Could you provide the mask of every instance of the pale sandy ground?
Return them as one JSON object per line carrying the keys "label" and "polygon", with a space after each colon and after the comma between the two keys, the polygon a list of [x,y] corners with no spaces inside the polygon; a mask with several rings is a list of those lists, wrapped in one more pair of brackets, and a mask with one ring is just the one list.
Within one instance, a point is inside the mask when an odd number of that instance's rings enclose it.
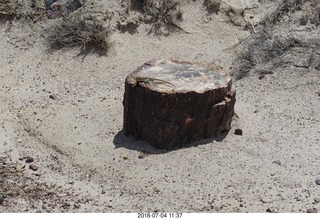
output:
{"label": "pale sandy ground", "polygon": [[[3,162],[2,168],[13,168],[10,178],[15,184],[0,206],[0,212],[221,212],[293,212],[320,211],[320,186],[315,183],[320,176],[320,96],[319,47],[298,52],[301,60],[312,55],[308,66],[298,66],[289,61],[273,69],[273,74],[267,74],[262,80],[258,79],[259,74],[252,70],[248,76],[234,82],[234,87],[237,91],[236,114],[230,132],[215,139],[199,141],[179,150],[169,151],[156,149],[141,141],[126,137],[122,134],[124,78],[138,66],[153,58],[174,58],[180,60],[216,62],[228,70],[235,70],[234,61],[237,54],[235,45],[254,32],[249,28],[245,29],[241,23],[247,21],[251,14],[254,25],[276,10],[277,4],[270,1],[242,1],[223,1],[224,6],[229,5],[237,9],[244,9],[244,17],[235,17],[240,23],[237,27],[224,12],[208,15],[201,1],[191,1],[182,7],[183,15],[181,27],[189,33],[178,32],[165,36],[146,35],[150,26],[142,23],[135,34],[114,32],[112,36],[114,46],[107,56],[90,55],[78,56],[78,50],[48,51],[42,28],[50,27],[54,20],[45,21],[32,26],[14,20],[11,30],[6,31],[7,24],[1,24],[0,35],[0,156]],[[96,3],[92,6],[95,11],[114,11],[116,20],[120,9],[119,1],[88,1]],[[308,38],[319,39],[319,26],[310,23],[302,27],[295,23],[299,35],[304,39]],[[31,156],[39,170],[33,172],[25,162],[24,156]],[[137,158],[144,149],[152,153],[143,159]],[[236,127],[243,130],[243,136],[233,134]],[[290,17],[288,23],[278,24],[280,30],[289,25]],[[2,183],[10,179],[1,174]],[[2,195],[9,192],[1,189]],[[55,99],[48,98],[51,93]],[[28,185],[20,186],[24,181]]]}

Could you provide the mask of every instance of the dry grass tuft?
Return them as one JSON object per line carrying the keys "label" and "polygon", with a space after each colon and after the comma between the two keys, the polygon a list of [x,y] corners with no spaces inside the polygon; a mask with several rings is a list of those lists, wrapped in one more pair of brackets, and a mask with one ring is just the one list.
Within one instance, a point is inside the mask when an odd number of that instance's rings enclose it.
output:
{"label": "dry grass tuft", "polygon": [[208,12],[211,13],[216,13],[218,12],[220,8],[221,0],[204,0],[203,6],[204,5],[206,7]]}
{"label": "dry grass tuft", "polygon": [[19,11],[21,7],[21,5],[16,2],[14,2],[11,0],[0,0],[0,21],[12,20],[19,15]]}
{"label": "dry grass tuft", "polygon": [[71,48],[80,47],[81,53],[95,52],[101,54],[105,55],[112,45],[110,39],[111,29],[109,24],[106,28],[102,22],[95,17],[91,15],[86,15],[77,13],[63,18],[56,26],[52,27],[52,29],[49,33],[47,40],[51,48],[52,49]]}
{"label": "dry grass tuft", "polygon": [[184,31],[178,24],[182,19],[183,14],[180,8],[182,4],[186,2],[186,0],[126,0],[122,0],[121,5],[126,8],[126,12],[129,16],[131,11],[136,11],[141,12],[142,16],[141,21],[151,25],[151,29],[149,30],[149,34],[152,33],[156,35],[169,35],[173,31],[179,30]]}
{"label": "dry grass tuft", "polygon": [[180,9],[180,2],[175,0],[161,0],[157,1],[153,0],[144,0],[143,3],[143,8],[146,22],[152,23],[152,27],[149,32],[149,33],[153,33],[157,35],[167,35],[170,31],[171,30],[175,29],[182,30],[182,29],[178,24],[178,22],[182,20],[182,13]]}

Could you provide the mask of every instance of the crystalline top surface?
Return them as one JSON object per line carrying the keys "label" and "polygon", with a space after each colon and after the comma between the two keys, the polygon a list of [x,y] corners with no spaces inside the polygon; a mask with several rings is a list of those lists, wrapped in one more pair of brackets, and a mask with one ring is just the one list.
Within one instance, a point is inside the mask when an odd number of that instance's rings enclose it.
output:
{"label": "crystalline top surface", "polygon": [[137,78],[142,81],[142,80],[146,81],[143,83],[146,84],[153,90],[161,92],[168,92],[172,91],[177,92],[193,92],[202,93],[208,90],[212,90],[218,88],[227,86],[231,79],[230,75],[217,67],[218,66],[200,64],[196,63],[179,62],[164,60],[153,60],[153,61],[146,63],[140,70],[137,74]]}

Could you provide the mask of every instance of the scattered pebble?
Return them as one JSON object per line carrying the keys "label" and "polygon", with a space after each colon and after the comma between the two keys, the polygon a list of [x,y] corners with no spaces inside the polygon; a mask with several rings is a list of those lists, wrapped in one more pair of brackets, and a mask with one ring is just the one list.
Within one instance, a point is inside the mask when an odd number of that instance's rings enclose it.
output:
{"label": "scattered pebble", "polygon": [[316,179],[318,180],[315,180],[316,185],[320,185],[320,179]]}
{"label": "scattered pebble", "polygon": [[38,168],[35,164],[31,164],[29,167],[29,169],[34,170],[32,171],[37,171],[38,169]]}
{"label": "scattered pebble", "polygon": [[53,94],[51,94],[50,93],[49,98],[55,100],[56,98],[57,97]]}
{"label": "scattered pebble", "polygon": [[34,160],[32,157],[27,157],[25,162],[27,163],[31,163],[35,161]]}
{"label": "scattered pebble", "polygon": [[273,210],[269,208],[266,210],[266,212],[271,213],[273,213]]}
{"label": "scattered pebble", "polygon": [[242,135],[243,133],[242,129],[235,129],[235,130],[234,134],[237,135]]}
{"label": "scattered pebble", "polygon": [[128,156],[124,156],[123,159],[124,160],[128,160]]}
{"label": "scattered pebble", "polygon": [[309,209],[305,212],[308,213],[317,213],[318,212],[316,208],[312,208],[314,209]]}
{"label": "scattered pebble", "polygon": [[257,78],[260,80],[264,78],[265,76],[266,75],[261,75]]}
{"label": "scattered pebble", "polygon": [[101,194],[105,194],[106,193],[104,189],[103,191],[102,189]]}
{"label": "scattered pebble", "polygon": [[302,198],[298,197],[293,198],[297,201],[301,201],[301,199]]}
{"label": "scattered pebble", "polygon": [[273,163],[278,165],[281,166],[281,161],[280,160],[276,160],[274,161],[273,162]]}
{"label": "scattered pebble", "polygon": [[23,142],[21,141],[23,140],[19,139],[17,141],[19,144]]}
{"label": "scattered pebble", "polygon": [[160,189],[156,187],[154,187],[153,190],[157,193],[161,192],[160,191]]}
{"label": "scattered pebble", "polygon": [[320,198],[318,197],[314,198],[315,205],[316,204],[320,203]]}
{"label": "scattered pebble", "polygon": [[138,157],[140,159],[141,159],[145,158],[145,154],[142,152],[141,152]]}
{"label": "scattered pebble", "polygon": [[64,197],[68,195],[67,193],[59,193],[55,195],[58,197]]}
{"label": "scattered pebble", "polygon": [[69,209],[71,205],[71,204],[66,202],[66,204],[65,202],[62,206],[63,209]]}

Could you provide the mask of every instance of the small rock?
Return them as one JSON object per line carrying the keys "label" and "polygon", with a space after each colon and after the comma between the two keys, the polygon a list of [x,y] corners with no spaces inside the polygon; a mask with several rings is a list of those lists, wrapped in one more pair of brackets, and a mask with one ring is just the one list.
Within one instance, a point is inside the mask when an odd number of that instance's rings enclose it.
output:
{"label": "small rock", "polygon": [[58,197],[64,197],[68,195],[67,193],[60,193],[55,195]]}
{"label": "small rock", "polygon": [[316,179],[318,180],[315,180],[316,185],[320,185],[320,179]]}
{"label": "small rock", "polygon": [[65,202],[62,206],[63,209],[69,209],[71,205],[71,204],[66,202],[66,204]]}
{"label": "small rock", "polygon": [[243,207],[243,203],[240,203],[239,207]]}
{"label": "small rock", "polygon": [[145,158],[145,155],[142,151],[138,156],[139,159],[141,159]]}
{"label": "small rock", "polygon": [[316,208],[312,208],[314,209],[309,209],[305,212],[308,213],[317,213],[318,212]]}
{"label": "small rock", "polygon": [[159,191],[161,190],[156,187],[154,187],[153,190],[157,193],[161,192]]}
{"label": "small rock", "polygon": [[53,94],[51,94],[50,93],[49,98],[55,100],[56,98],[57,97]]}
{"label": "small rock", "polygon": [[21,141],[23,140],[19,139],[17,141],[19,144],[23,142]]}
{"label": "small rock", "polygon": [[237,135],[242,135],[243,133],[242,129],[235,129],[235,130],[234,134]]}
{"label": "small rock", "polygon": [[103,190],[102,189],[101,194],[104,194],[107,193]]}
{"label": "small rock", "polygon": [[315,205],[316,204],[320,203],[320,198],[318,197],[314,198]]}
{"label": "small rock", "polygon": [[281,166],[281,161],[280,160],[276,160],[274,161],[273,162],[273,163],[278,165]]}
{"label": "small rock", "polygon": [[128,156],[124,156],[123,159],[124,160],[128,160]]}
{"label": "small rock", "polygon": [[31,163],[35,161],[34,160],[32,157],[27,157],[25,162],[27,163]]}
{"label": "small rock", "polygon": [[273,213],[273,210],[269,208],[266,210],[266,212],[271,213]]}
{"label": "small rock", "polygon": [[264,78],[265,76],[266,75],[261,75],[257,78],[260,80]]}
{"label": "small rock", "polygon": [[30,169],[34,171],[37,171],[38,169],[38,167],[36,165],[32,164],[29,166],[29,170]]}

